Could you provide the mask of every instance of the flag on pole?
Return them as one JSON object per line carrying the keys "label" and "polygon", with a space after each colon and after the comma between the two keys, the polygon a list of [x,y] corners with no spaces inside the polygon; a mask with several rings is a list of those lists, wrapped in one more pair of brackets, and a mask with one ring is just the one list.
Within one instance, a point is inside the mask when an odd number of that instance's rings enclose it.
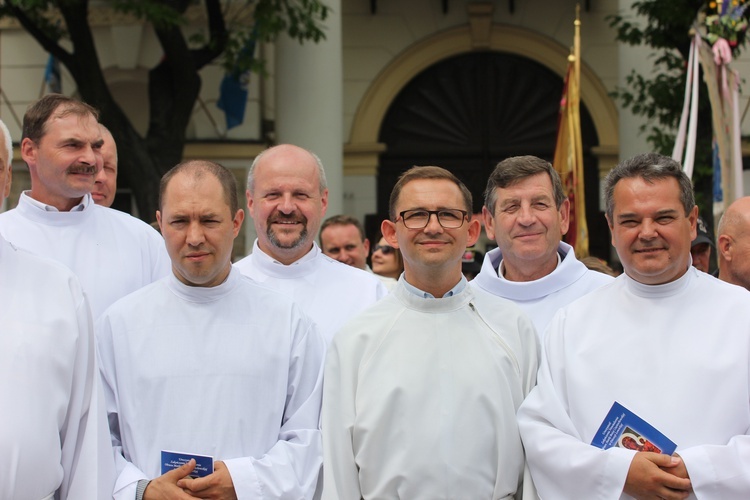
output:
{"label": "flag on pole", "polygon": [[[220,85],[220,94],[217,103],[217,107],[224,111],[225,115],[227,130],[243,124],[248,94],[248,86],[251,70],[242,71],[236,68],[234,70],[226,72]],[[254,30],[252,34],[246,41],[245,45],[242,50],[243,56],[252,58],[254,55],[255,47],[256,31]]]}
{"label": "flag on pole", "polygon": [[570,225],[564,240],[574,247],[577,257],[589,256],[589,242],[585,208],[584,179],[582,144],[580,116],[580,5],[576,6],[575,30],[573,51],[568,58],[568,67],[565,77],[558,121],[558,131],[553,164],[554,168],[560,175],[562,182],[570,203]]}
{"label": "flag on pole", "polygon": [[61,82],[61,77],[59,61],[50,53],[45,70],[44,78],[47,86],[47,91],[50,93],[62,93]]}

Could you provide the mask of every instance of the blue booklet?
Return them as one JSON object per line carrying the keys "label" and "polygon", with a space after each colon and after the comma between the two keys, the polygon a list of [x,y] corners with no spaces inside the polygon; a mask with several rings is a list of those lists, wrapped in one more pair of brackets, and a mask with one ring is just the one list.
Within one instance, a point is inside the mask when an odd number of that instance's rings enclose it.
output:
{"label": "blue booklet", "polygon": [[658,430],[634,413],[615,401],[592,441],[592,445],[603,449],[607,449],[615,446],[639,451],[659,453],[672,455],[676,449],[677,445]]}
{"label": "blue booklet", "polygon": [[206,476],[214,472],[214,460],[212,456],[208,456],[193,454],[161,450],[161,475],[172,470],[178,468],[187,463],[192,459],[196,459],[196,466],[190,476],[194,478]]}

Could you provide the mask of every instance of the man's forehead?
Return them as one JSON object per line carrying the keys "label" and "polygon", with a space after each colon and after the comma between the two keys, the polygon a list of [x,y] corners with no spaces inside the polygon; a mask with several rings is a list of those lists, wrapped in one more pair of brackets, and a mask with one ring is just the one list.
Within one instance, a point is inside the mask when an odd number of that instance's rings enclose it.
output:
{"label": "man's forehead", "polygon": [[[63,135],[70,137],[85,137],[90,140],[103,141],[102,135],[97,122],[94,116],[90,114],[83,114],[72,112],[61,112],[55,111],[44,124],[44,135],[61,127]],[[71,127],[71,122],[78,126]]]}
{"label": "man's forehead", "polygon": [[654,179],[645,179],[641,177],[622,178],[615,184],[612,197],[617,209],[617,202],[626,199],[638,202],[652,201],[656,197],[669,203],[670,207],[665,207],[663,209],[674,208],[670,206],[675,203],[681,206],[681,191],[679,183],[676,179],[671,177]]}
{"label": "man's forehead", "polygon": [[325,237],[334,238],[341,240],[347,239],[348,240],[354,240],[361,241],[359,237],[359,231],[353,224],[331,224],[322,231],[322,235]]}
{"label": "man's forehead", "polygon": [[[462,202],[462,194],[460,188],[452,181],[448,179],[426,179],[414,179],[403,185],[397,204],[411,204],[416,203],[420,204],[420,208],[425,208],[429,205],[438,208],[445,208],[450,206],[452,209],[457,201]],[[406,207],[405,209],[412,208],[417,207]]]}
{"label": "man's forehead", "polygon": [[255,183],[259,186],[266,190],[273,189],[292,189],[319,190],[319,181],[317,168],[313,169],[308,168],[303,165],[295,166],[296,165],[265,164],[261,162],[256,168],[255,175]]}

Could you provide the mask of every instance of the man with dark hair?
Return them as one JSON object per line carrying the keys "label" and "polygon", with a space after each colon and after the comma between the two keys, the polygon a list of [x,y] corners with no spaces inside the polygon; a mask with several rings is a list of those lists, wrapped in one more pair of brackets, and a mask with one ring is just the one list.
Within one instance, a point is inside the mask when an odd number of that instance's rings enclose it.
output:
{"label": "man with dark hair", "polygon": [[388,292],[375,276],[350,266],[342,266],[322,253],[315,240],[328,203],[328,193],[323,166],[316,155],[300,147],[285,144],[269,148],[256,157],[249,170],[246,194],[249,212],[253,220],[257,236],[252,253],[235,264],[242,273],[293,298],[316,323],[328,342],[348,318],[372,304]]}
{"label": "man with dark hair", "polygon": [[454,175],[440,167],[414,167],[402,175],[391,194],[390,219],[382,222],[381,230],[388,243],[402,251],[406,271],[389,295],[347,323],[333,339],[326,362],[323,409],[324,477],[323,499],[407,498],[411,500],[449,498],[511,499],[520,490],[525,459],[514,412],[534,384],[537,366],[537,342],[532,323],[514,304],[469,287],[460,270],[463,253],[479,238],[480,222],[471,218],[471,194]]}
{"label": "man with dark hair", "polygon": [[24,116],[21,155],[28,166],[31,179],[31,190],[22,193],[16,208],[0,215],[0,233],[20,247],[63,263],[77,275],[91,302],[91,308],[95,318],[116,300],[165,275],[170,267],[162,240],[156,231],[140,220],[118,211],[96,205],[91,196],[96,176],[103,164],[101,150],[103,141],[96,110],[83,103],[58,94],[49,94],[32,105]]}
{"label": "man with dark hair", "polygon": [[345,215],[336,215],[325,220],[321,226],[319,239],[322,252],[328,256],[343,263],[359,269],[368,270],[366,260],[369,253],[370,243],[365,236],[361,223],[354,217]]}
{"label": "man with dark hair", "polygon": [[[246,278],[230,264],[232,247],[245,215],[238,207],[235,178],[227,169],[213,162],[194,160],[179,164],[163,176],[157,217],[172,263],[172,274],[116,302],[99,320],[97,330],[104,385],[118,474],[113,497],[118,500],[142,500],[181,498],[312,498],[322,458],[319,425],[324,341],[310,321],[290,299]],[[217,458],[207,476],[190,479],[197,466],[195,460],[167,472],[162,471],[161,451],[174,451]]]}
{"label": "man with dark hair", "polygon": [[[105,416],[98,381],[94,337],[89,306],[76,277],[58,262],[33,255],[14,246],[0,237],[0,378],[0,499],[26,498],[52,500],[97,499],[110,497],[114,474]],[[0,120],[0,204],[9,191],[12,147],[10,134],[4,123]]]}
{"label": "man with dark hair", "polygon": [[496,166],[488,181],[483,210],[483,216],[488,237],[496,241],[499,247],[487,253],[479,275],[470,283],[474,286],[514,302],[531,317],[540,339],[557,310],[587,293],[611,281],[611,277],[590,270],[576,258],[573,248],[561,239],[568,230],[570,202],[565,195],[559,175],[548,161],[532,156],[519,156],[505,159]]}
{"label": "man with dark hair", "polygon": [[[322,224],[319,236],[321,251],[329,257],[350,266],[373,273],[372,269],[366,264],[370,249],[370,241],[365,237],[364,229],[358,219],[352,216],[344,215],[337,215],[328,218]],[[390,289],[396,284],[396,279],[384,276],[376,275],[386,288]]]}
{"label": "man with dark hair", "polygon": [[[691,182],[674,159],[656,154],[643,154],[620,163],[606,178],[607,220],[625,274],[560,310],[550,323],[536,386],[518,411],[518,419],[532,477],[541,498],[745,498],[750,490],[750,384],[747,371],[750,364],[750,316],[742,313],[750,308],[750,295],[690,266],[690,241],[695,237],[697,213]],[[601,448],[600,427],[618,437],[621,411],[612,422],[606,417],[617,402],[678,445],[674,456],[619,446]],[[658,436],[641,424],[633,429],[651,442]]]}

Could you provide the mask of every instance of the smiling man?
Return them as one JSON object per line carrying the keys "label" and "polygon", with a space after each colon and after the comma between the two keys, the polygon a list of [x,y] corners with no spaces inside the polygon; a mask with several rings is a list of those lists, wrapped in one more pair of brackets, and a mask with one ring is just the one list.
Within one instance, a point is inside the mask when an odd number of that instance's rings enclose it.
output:
{"label": "smiling man", "polygon": [[571,246],[561,241],[568,230],[570,203],[565,195],[560,178],[550,163],[534,156],[519,156],[505,159],[497,165],[490,177],[485,192],[483,215],[487,236],[498,243],[498,247],[486,254],[480,274],[472,281],[472,285],[514,302],[532,318],[539,336],[543,336],[549,322],[557,310],[587,293],[611,281],[611,277],[588,269],[577,259]]}
{"label": "smiling man", "polygon": [[[541,498],[744,498],[750,490],[750,383],[748,376],[750,361],[750,300],[745,290],[724,283],[690,266],[690,245],[696,234],[697,210],[690,180],[673,159],[655,154],[643,154],[621,163],[606,178],[607,219],[613,243],[625,271],[619,278],[560,310],[549,326],[537,385],[519,410],[518,417],[531,473]],[[615,447],[604,450],[591,444],[613,403],[619,402],[678,445],[674,456]]]}
{"label": "smiling man", "polygon": [[537,342],[531,321],[512,303],[471,288],[461,273],[462,255],[479,238],[480,223],[470,218],[471,193],[454,175],[440,167],[414,167],[401,175],[390,197],[390,219],[382,222],[382,234],[389,244],[402,250],[406,271],[389,295],[345,325],[335,337],[326,360],[323,412],[324,460],[324,499],[366,499],[400,498],[433,500],[461,498],[484,499],[511,499],[521,488],[524,456],[514,414],[534,383],[537,366]]}
{"label": "smiling man", "polygon": [[[205,161],[188,161],[173,168],[161,180],[158,220],[172,263],[171,275],[117,302],[101,318],[97,331],[112,439],[116,451],[118,477],[113,498],[125,500],[189,498],[233,499],[238,498],[312,498],[322,458],[319,423],[324,342],[309,319],[287,297],[256,284],[231,266],[231,250],[244,218],[236,197],[237,187],[233,174],[220,165]],[[165,473],[161,469],[161,450],[215,457],[214,472],[196,480],[188,477],[196,465],[194,461]]]}
{"label": "smiling man", "polygon": [[293,145],[279,145],[263,152],[256,157],[249,170],[246,194],[249,212],[253,220],[258,237],[250,255],[234,264],[246,275],[293,298],[316,323],[328,342],[345,321],[386,294],[387,290],[373,274],[348,266],[343,266],[322,253],[315,240],[328,204],[328,194],[324,170],[320,161],[313,153]]}
{"label": "smiling man", "polygon": [[19,247],[63,263],[77,275],[90,301],[94,318],[98,317],[107,307],[118,299],[165,275],[169,269],[169,263],[161,237],[154,229],[138,219],[118,211],[96,205],[91,196],[97,174],[103,165],[102,151],[103,140],[97,119],[97,111],[86,104],[58,94],[48,94],[30,107],[24,116],[21,155],[28,166],[31,179],[31,190],[22,193],[16,208],[0,215],[0,233]]}

